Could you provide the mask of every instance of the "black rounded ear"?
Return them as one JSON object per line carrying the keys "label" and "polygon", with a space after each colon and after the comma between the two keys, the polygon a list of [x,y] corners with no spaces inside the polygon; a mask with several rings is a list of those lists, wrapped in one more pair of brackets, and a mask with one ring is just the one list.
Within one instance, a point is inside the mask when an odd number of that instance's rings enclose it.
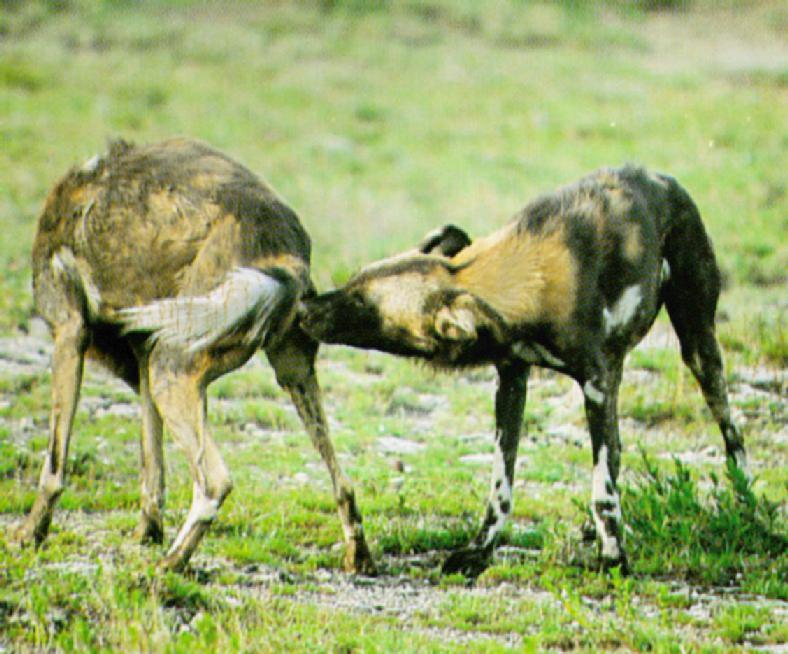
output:
{"label": "black rounded ear", "polygon": [[465,231],[451,224],[448,224],[427,234],[418,246],[418,250],[423,254],[441,255],[447,257],[453,257],[472,242],[470,238]]}

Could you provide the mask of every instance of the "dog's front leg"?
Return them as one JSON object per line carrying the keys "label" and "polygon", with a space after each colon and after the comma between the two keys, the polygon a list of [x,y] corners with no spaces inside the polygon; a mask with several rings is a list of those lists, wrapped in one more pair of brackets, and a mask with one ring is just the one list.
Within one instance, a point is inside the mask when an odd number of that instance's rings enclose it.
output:
{"label": "dog's front leg", "polygon": [[620,442],[617,418],[617,399],[622,370],[622,361],[617,359],[608,362],[585,380],[583,387],[586,417],[592,442],[593,462],[591,511],[601,549],[601,563],[604,568],[620,566],[623,572],[627,573],[627,561],[623,543],[623,527],[620,498],[617,486],[617,481],[620,464]]}
{"label": "dog's front leg", "polygon": [[496,428],[495,450],[490,492],[484,519],[481,529],[468,548],[454,551],[445,562],[443,568],[444,573],[460,572],[469,577],[476,577],[488,566],[493,551],[512,510],[513,498],[513,479],[530,367],[521,361],[503,363],[498,365],[499,384],[495,400]]}

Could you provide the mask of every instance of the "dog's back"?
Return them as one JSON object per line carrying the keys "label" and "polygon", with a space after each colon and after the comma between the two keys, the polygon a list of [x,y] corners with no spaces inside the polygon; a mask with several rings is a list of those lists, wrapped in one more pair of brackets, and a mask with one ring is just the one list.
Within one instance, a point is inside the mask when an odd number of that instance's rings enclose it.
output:
{"label": "dog's back", "polygon": [[[661,306],[684,288],[693,288],[701,301],[704,295],[715,296],[714,305],[706,308],[713,312],[721,281],[709,239],[693,202],[687,193],[672,177],[651,173],[639,167],[628,166],[620,169],[603,169],[530,203],[506,226],[474,242],[451,258],[456,283],[481,298],[502,316],[513,333],[541,331],[545,338],[552,338],[556,347],[572,348],[574,339],[586,338],[601,325],[602,340],[628,348],[638,342],[647,331]],[[701,283],[705,292],[695,287]]]}
{"label": "dog's back", "polygon": [[177,139],[138,147],[119,141],[112,143],[108,154],[71,171],[53,188],[40,219],[33,251],[34,283],[40,308],[47,318],[44,280],[50,259],[66,247],[90,274],[90,284],[101,299],[97,317],[111,318],[113,310],[179,294],[196,294],[212,288],[234,266],[264,267],[277,258],[298,269],[300,278],[307,282],[310,253],[310,240],[294,213],[253,173],[207,145],[187,139]]}

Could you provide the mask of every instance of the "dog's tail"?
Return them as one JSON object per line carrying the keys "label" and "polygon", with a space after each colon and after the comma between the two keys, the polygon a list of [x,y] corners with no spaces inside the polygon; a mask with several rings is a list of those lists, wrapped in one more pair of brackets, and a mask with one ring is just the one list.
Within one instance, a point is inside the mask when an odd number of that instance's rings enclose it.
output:
{"label": "dog's tail", "polygon": [[245,344],[257,343],[262,346],[268,335],[275,330],[275,324],[297,303],[298,285],[292,275],[280,268],[262,270],[246,267],[240,267],[231,271],[222,283],[206,295],[177,297],[158,300],[145,305],[123,309],[118,313],[126,332],[149,332],[154,340],[195,352],[209,348],[227,338],[240,336]]}
{"label": "dog's tail", "polygon": [[663,263],[663,282],[661,288],[662,297],[681,345],[682,357],[693,370],[700,370],[699,354],[709,360],[719,360],[720,356],[714,335],[716,307],[722,286],[722,276],[716,260],[711,240],[703,224],[697,207],[687,192],[673,179],[668,178],[670,207],[662,252],[663,259],[667,261],[667,271]]}
{"label": "dog's tail", "polygon": [[[666,177],[669,189],[670,203],[670,215],[666,227],[662,255],[667,262],[669,269],[664,271],[667,294],[666,301],[675,304],[681,302],[686,307],[693,307],[698,311],[713,316],[716,309],[716,304],[722,285],[722,275],[717,264],[712,242],[704,226],[699,210],[689,194],[675,179]],[[698,306],[699,301],[705,306]]]}

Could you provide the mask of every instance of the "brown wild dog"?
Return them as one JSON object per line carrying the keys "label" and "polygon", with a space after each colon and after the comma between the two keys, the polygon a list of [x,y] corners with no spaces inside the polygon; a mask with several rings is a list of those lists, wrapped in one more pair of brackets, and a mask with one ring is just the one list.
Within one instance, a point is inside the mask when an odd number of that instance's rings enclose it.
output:
{"label": "brown wild dog", "polygon": [[314,367],[318,343],[302,331],[294,318],[299,301],[315,293],[310,277],[310,240],[294,212],[260,179],[244,167],[205,145],[184,138],[138,147],[117,140],[107,154],[69,172],[51,191],[40,218],[33,248],[33,281],[36,310],[49,323],[54,339],[50,439],[34,505],[15,535],[18,541],[41,543],[47,534],[56,500],[63,490],[68,445],[80,388],[85,355],[101,362],[139,393],[142,407],[141,464],[141,519],[135,534],[142,541],[163,541],[164,483],[162,429],[164,423],[187,458],[193,480],[193,501],[186,519],[160,566],[176,570],[185,566],[232,487],[231,478],[207,425],[206,387],[211,381],[243,364],[260,348],[264,349],[280,385],[289,392],[304,426],[329,469],[346,542],[345,566],[349,571],[371,572],[372,566],[350,480],[343,474],[330,441]]}
{"label": "brown wild dog", "polygon": [[593,452],[592,510],[603,566],[626,566],[617,478],[619,473],[620,447],[617,418],[617,397],[625,355],[645,336],[664,302],[680,342],[683,360],[692,371],[721,430],[729,459],[746,472],[746,457],[742,438],[730,417],[721,356],[715,334],[714,319],[721,281],[711,244],[693,200],[673,178],[634,167],[601,171],[528,204],[507,226],[472,243],[462,230],[450,225],[429,235],[418,249],[363,267],[343,288],[306,300],[301,322],[306,331],[321,341],[379,350],[420,359],[444,370],[491,363],[497,367],[499,384],[495,400],[496,450],[489,498],[482,527],[468,548],[452,553],[443,569],[476,575],[485,568],[512,508],[513,477],[530,367],[537,364],[569,375],[582,387]]}

